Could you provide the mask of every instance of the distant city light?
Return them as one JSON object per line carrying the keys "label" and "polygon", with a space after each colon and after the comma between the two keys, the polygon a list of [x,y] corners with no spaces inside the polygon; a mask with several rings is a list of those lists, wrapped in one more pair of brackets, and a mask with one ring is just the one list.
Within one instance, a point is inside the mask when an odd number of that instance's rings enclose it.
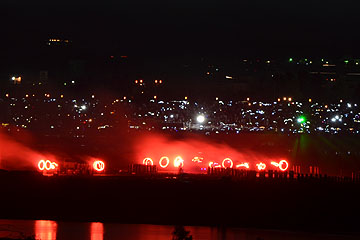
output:
{"label": "distant city light", "polygon": [[82,110],[86,110],[87,109],[86,105],[82,105],[81,108]]}
{"label": "distant city light", "polygon": [[198,115],[200,116],[197,116],[197,122],[200,123],[204,123],[205,119],[206,118],[202,115]]}

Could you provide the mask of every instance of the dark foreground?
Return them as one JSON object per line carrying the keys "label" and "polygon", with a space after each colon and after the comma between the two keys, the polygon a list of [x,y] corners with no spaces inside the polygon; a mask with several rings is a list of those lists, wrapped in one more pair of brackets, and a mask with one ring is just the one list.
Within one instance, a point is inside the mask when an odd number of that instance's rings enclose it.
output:
{"label": "dark foreground", "polygon": [[358,224],[360,213],[360,184],[349,182],[333,182],[316,179],[296,180],[274,179],[246,179],[236,180],[226,177],[186,176],[175,179],[169,179],[153,177],[126,176],[108,177],[44,177],[35,173],[10,173],[2,172],[0,176],[1,199],[0,204],[0,219],[48,219],[72,221],[92,221],[130,223],[142,223],[180,225],[199,225],[256,228],[279,229],[333,233],[359,232]]}

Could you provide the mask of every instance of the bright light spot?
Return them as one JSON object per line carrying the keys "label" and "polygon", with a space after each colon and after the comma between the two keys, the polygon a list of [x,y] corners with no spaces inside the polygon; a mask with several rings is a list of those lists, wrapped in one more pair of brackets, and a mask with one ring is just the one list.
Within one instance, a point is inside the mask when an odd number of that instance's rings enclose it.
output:
{"label": "bright light spot", "polygon": [[197,116],[197,122],[202,123],[204,123],[205,119],[206,118],[202,115],[198,115],[200,116]]}
{"label": "bright light spot", "polygon": [[44,170],[53,170],[57,168],[58,166],[59,165],[55,162],[51,162],[50,160],[41,160],[38,162],[38,166],[39,170],[43,171]]}
{"label": "bright light spot", "polygon": [[93,166],[94,170],[98,171],[99,172],[103,171],[105,167],[105,163],[104,162],[100,160],[96,160],[95,162],[94,160]]}
{"label": "bright light spot", "polygon": [[272,161],[271,164],[277,167],[282,171],[286,171],[288,169],[289,165],[287,161],[285,160],[281,160],[279,163]]}
{"label": "bright light spot", "polygon": [[86,110],[87,106],[86,108],[86,105],[82,105],[81,108],[82,110]]}
{"label": "bright light spot", "polygon": [[261,162],[257,164],[256,165],[259,171],[265,170],[266,168],[266,164]]}
{"label": "bright light spot", "polygon": [[[170,161],[168,157],[164,156],[165,157],[160,158],[159,163],[160,167],[165,168],[169,165]],[[166,163],[165,164],[162,162],[166,161]]]}
{"label": "bright light spot", "polygon": [[299,118],[298,116],[297,122],[300,123],[304,123],[306,120],[304,116],[300,116]]}
{"label": "bright light spot", "polygon": [[12,80],[15,80],[17,78],[13,77],[12,76]]}
{"label": "bright light spot", "polygon": [[279,169],[282,171],[286,171],[288,169],[289,165],[287,161],[285,160],[281,160],[279,163]]}
{"label": "bright light spot", "polygon": [[176,167],[180,167],[181,169],[184,165],[184,160],[180,157],[182,156],[177,156],[174,161],[174,166]]}
{"label": "bright light spot", "polygon": [[198,163],[202,163],[203,158],[201,157],[194,157],[192,160],[193,162]]}
{"label": "bright light spot", "polygon": [[152,159],[150,158],[146,158],[143,160],[143,164],[146,165],[153,165],[154,164]]}
{"label": "bright light spot", "polygon": [[[222,162],[222,167],[225,168],[232,168],[233,166],[233,161],[229,158],[225,158]],[[227,164],[227,166],[224,165]]]}
{"label": "bright light spot", "polygon": [[249,163],[245,162],[246,163],[243,163],[236,165],[236,168],[239,168],[244,167],[248,169],[249,169]]}

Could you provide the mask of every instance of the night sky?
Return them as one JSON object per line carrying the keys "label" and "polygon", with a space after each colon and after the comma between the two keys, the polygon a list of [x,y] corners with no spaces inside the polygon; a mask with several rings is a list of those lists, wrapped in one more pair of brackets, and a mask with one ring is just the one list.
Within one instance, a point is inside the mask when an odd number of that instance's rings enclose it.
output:
{"label": "night sky", "polygon": [[358,44],[360,37],[358,26],[360,22],[360,16],[358,12],[360,5],[358,1],[266,1],[262,0],[242,1],[177,1],[111,1],[107,0],[94,2],[90,1],[39,1],[11,0],[3,0],[0,4],[0,12],[2,27],[1,48],[3,55],[12,54],[22,54],[42,44],[50,37],[62,37],[71,39],[80,46],[101,53],[147,54],[164,55],[196,54],[203,55],[273,55],[306,54],[347,55],[358,56],[360,48]]}

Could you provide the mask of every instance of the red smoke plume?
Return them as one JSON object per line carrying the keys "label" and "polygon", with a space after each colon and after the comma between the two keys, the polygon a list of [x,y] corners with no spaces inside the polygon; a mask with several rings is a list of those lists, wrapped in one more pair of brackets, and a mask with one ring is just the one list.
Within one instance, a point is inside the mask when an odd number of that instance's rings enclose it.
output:
{"label": "red smoke plume", "polygon": [[47,159],[50,157],[39,153],[6,135],[0,132],[0,169],[13,170],[33,170],[37,168],[38,161],[42,159]]}

